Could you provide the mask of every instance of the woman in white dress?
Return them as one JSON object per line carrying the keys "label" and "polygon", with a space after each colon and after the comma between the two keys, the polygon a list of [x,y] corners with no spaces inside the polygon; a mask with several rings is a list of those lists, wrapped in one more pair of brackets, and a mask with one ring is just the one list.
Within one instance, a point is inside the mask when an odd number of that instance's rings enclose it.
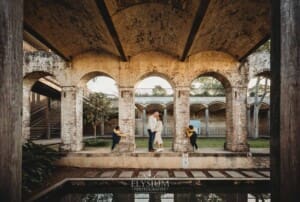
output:
{"label": "woman in white dress", "polygon": [[162,137],[163,126],[162,119],[161,115],[159,115],[156,126],[156,132],[155,136],[154,143],[158,147],[157,152],[163,151],[163,141],[161,135]]}

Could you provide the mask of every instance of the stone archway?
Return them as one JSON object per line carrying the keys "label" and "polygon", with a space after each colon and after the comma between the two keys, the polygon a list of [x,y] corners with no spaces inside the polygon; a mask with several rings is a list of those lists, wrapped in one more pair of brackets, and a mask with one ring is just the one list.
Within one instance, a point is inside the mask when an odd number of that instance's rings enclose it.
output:
{"label": "stone archway", "polygon": [[[158,72],[148,72],[138,78],[135,87],[135,94],[136,98],[135,100],[136,104],[139,102],[143,103],[143,107],[142,111],[143,115],[143,126],[146,130],[144,131],[146,136],[148,137],[147,126],[147,120],[148,120],[147,116],[151,115],[155,111],[159,111],[161,116],[164,128],[162,132],[163,139],[171,137],[174,137],[174,133],[170,133],[169,129],[173,127],[169,126],[175,122],[169,120],[175,118],[168,115],[167,103],[174,103],[174,95],[175,85],[173,81],[165,74]],[[161,87],[161,92],[156,90],[157,85],[159,90]],[[135,127],[138,127],[139,122],[137,122]],[[153,80],[150,85],[150,80]],[[137,137],[140,134],[136,134]]]}
{"label": "stone archway", "polygon": [[112,79],[115,81],[112,76],[109,75],[100,71],[93,71],[89,72],[83,73],[79,80],[72,86],[63,86],[62,89],[62,100],[61,98],[62,104],[62,143],[63,141],[62,148],[63,150],[74,151],[79,151],[83,149],[83,102],[85,98],[86,94],[86,83],[93,78],[100,76],[104,76]]}
{"label": "stone archway", "polygon": [[247,143],[247,120],[246,111],[247,89],[245,86],[233,86],[231,82],[234,78],[231,78],[236,74],[229,74],[213,71],[207,71],[196,75],[192,81],[197,78],[205,76],[212,77],[218,80],[223,86],[225,90],[226,104],[226,141],[224,145],[224,148],[231,151],[246,151],[250,148]]}
{"label": "stone archway", "polygon": [[[31,106],[32,105],[31,100],[31,94],[33,86],[42,78],[50,77],[56,80],[56,77],[52,74],[48,72],[40,71],[34,71],[29,73],[28,74],[27,72],[23,78],[23,105],[22,109],[23,113],[22,120],[22,133],[23,141],[28,141],[31,137],[31,115],[32,111]],[[49,129],[49,119],[47,123],[48,126],[47,133],[51,133]],[[48,106],[45,109],[49,107],[49,102],[48,102],[44,105]],[[41,109],[37,109],[37,112],[41,111]],[[49,134],[46,136],[51,135]]]}

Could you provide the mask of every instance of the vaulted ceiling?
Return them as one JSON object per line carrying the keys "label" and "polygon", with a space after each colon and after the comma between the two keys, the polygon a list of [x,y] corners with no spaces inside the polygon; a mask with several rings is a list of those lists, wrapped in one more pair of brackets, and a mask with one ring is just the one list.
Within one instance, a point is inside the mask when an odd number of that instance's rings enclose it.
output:
{"label": "vaulted ceiling", "polygon": [[240,61],[270,37],[270,1],[266,0],[24,0],[24,39],[34,44],[34,39],[41,42],[66,59],[70,59],[79,54],[89,51],[94,51],[112,54],[124,60],[145,51],[160,51],[178,58],[184,60],[190,55],[203,51],[213,50],[222,51],[231,55]]}

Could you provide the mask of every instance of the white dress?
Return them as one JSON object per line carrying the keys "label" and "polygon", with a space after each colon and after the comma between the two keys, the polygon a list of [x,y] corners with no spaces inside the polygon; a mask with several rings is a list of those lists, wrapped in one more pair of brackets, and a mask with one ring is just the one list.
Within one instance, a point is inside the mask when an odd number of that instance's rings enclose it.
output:
{"label": "white dress", "polygon": [[156,133],[155,135],[154,144],[163,144],[163,141],[161,135],[162,135],[163,127],[162,121],[157,121],[156,128]]}

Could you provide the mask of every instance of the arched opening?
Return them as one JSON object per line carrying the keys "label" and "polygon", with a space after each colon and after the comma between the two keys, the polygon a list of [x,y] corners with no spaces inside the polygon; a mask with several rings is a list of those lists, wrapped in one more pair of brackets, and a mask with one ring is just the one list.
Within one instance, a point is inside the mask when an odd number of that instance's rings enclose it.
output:
{"label": "arched opening", "polygon": [[[98,72],[93,72],[85,75],[80,81],[79,85],[82,91],[81,93],[83,106],[82,114],[83,124],[83,136],[87,138],[90,137],[97,137],[101,139],[110,139],[112,131],[118,124],[118,87],[116,81],[108,75]],[[102,146],[108,146],[107,144]]]}
{"label": "arched opening", "polygon": [[23,138],[32,140],[55,139],[60,139],[61,135],[61,87],[57,80],[56,80],[54,76],[46,72],[32,72],[24,77],[23,82]]}
{"label": "arched opening", "polygon": [[223,76],[221,74],[212,72],[203,74],[194,79],[191,84],[190,103],[190,124],[194,126],[198,131],[199,137],[211,138],[216,137],[221,137],[222,139],[226,137],[227,116],[226,113],[226,102],[229,90],[231,87],[229,81]]}
{"label": "arched opening", "polygon": [[248,103],[250,107],[248,107],[248,137],[252,138],[269,137],[270,135],[270,111],[269,107],[270,101],[270,85],[271,85],[269,77],[269,72],[262,72],[250,80],[248,86]]}
{"label": "arched opening", "polygon": [[148,132],[147,121],[148,123],[148,118],[153,112],[158,111],[160,115],[160,118],[163,124],[163,129],[160,133],[164,143],[164,147],[170,149],[172,142],[172,138],[174,134],[173,102],[174,102],[173,84],[163,75],[158,75],[146,75],[136,84],[135,89],[136,118],[135,126],[136,128],[136,137],[137,139],[136,144],[137,148],[143,148],[147,147]]}

